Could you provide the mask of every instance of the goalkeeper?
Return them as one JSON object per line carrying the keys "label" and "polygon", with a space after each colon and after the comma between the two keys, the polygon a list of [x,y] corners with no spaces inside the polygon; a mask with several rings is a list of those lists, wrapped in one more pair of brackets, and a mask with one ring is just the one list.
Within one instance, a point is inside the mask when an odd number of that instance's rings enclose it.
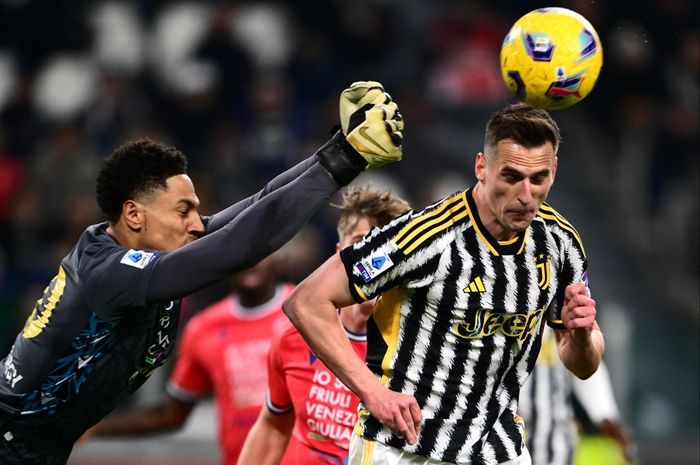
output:
{"label": "goalkeeper", "polygon": [[342,186],[354,179],[362,170],[400,160],[403,122],[396,106],[378,82],[357,82],[341,94],[341,128],[314,155],[269,182],[262,191],[209,217],[198,214],[199,202],[192,182],[186,173],[186,158],[176,149],[146,139],[128,143],[115,150],[104,162],[97,179],[97,201],[108,221],[87,227],[69,254],[64,258],[2,364],[0,380],[0,455],[3,465],[65,465],[77,439],[139,387],[170,356],[176,338],[181,298],[258,262],[284,244]]}

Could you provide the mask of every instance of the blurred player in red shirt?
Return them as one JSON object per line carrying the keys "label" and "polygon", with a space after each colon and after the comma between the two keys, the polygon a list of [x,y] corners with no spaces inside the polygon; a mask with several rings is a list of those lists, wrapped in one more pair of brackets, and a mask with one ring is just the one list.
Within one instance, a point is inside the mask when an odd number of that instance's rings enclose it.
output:
{"label": "blurred player in red shirt", "polygon": [[277,257],[274,255],[263,260],[257,265],[234,276],[231,282],[233,291],[230,295],[206,308],[191,319],[186,326],[181,341],[174,369],[167,386],[167,396],[155,406],[108,417],[94,427],[90,434],[108,436],[139,435],[177,430],[183,427],[197,402],[213,392],[217,404],[219,434],[224,465],[235,465],[246,436],[259,414],[267,385],[267,357],[273,333],[282,331],[289,324],[280,307],[294,286],[278,282]]}
{"label": "blurred player in red shirt", "polygon": [[[291,327],[274,337],[268,359],[269,385],[263,409],[247,439],[239,460],[239,465],[266,465],[279,464],[288,465],[343,464],[347,455],[352,429],[357,419],[358,398],[340,382],[332,372],[315,356],[296,329]],[[344,196],[337,228],[339,239],[335,252],[362,240],[374,226],[383,226],[396,217],[410,210],[408,203],[391,193],[367,187],[349,189]],[[364,360],[366,352],[366,322],[373,309],[374,301],[339,309],[339,317],[357,355]]]}

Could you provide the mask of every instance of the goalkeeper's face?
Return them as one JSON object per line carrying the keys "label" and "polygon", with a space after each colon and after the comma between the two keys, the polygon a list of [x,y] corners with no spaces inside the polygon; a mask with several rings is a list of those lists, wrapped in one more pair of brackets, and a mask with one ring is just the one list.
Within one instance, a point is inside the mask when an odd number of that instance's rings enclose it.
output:
{"label": "goalkeeper's face", "polygon": [[510,240],[515,233],[523,231],[530,225],[542,204],[546,199],[555,177],[557,161],[552,144],[548,142],[540,146],[527,148],[510,139],[504,139],[485,154],[478,154],[475,169],[482,192],[481,199],[486,202],[485,212],[479,211],[482,215],[486,212],[486,218],[482,218],[489,231],[499,240]]}
{"label": "goalkeeper's face", "polygon": [[133,224],[138,232],[138,247],[166,251],[173,251],[193,241],[204,233],[204,227],[197,210],[200,202],[195,193],[193,183],[186,174],[168,177],[166,190],[156,189],[133,202],[134,206],[132,214],[134,221],[139,220]]}

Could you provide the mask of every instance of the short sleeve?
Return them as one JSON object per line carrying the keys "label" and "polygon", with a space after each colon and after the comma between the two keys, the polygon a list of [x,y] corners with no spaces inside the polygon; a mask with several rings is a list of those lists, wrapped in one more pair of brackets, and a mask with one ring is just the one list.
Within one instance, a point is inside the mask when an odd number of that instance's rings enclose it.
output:
{"label": "short sleeve", "polygon": [[178,399],[187,402],[195,402],[200,398],[208,394],[212,388],[212,381],[205,366],[201,363],[196,350],[201,332],[199,331],[200,325],[198,325],[195,318],[186,325],[184,333],[180,343],[174,369],[167,386],[168,393]]}
{"label": "short sleeve", "polygon": [[286,378],[282,356],[284,355],[283,346],[284,336],[289,334],[289,330],[278,333],[273,337],[268,355],[268,387],[265,400],[267,408],[273,413],[278,414],[282,414],[288,412],[293,409],[293,405]]}
{"label": "short sleeve", "polygon": [[144,307],[146,303],[146,291],[155,266],[163,255],[155,251],[126,249],[116,245],[107,246],[103,245],[94,245],[86,249],[81,255],[78,268],[78,273],[83,286],[84,294],[88,304],[98,314],[108,319],[118,312],[125,308],[134,307]]}
{"label": "short sleeve", "polygon": [[397,235],[412,218],[411,213],[407,213],[391,222],[381,229],[375,228],[361,241],[342,250],[340,254],[349,282],[349,289],[356,302],[360,303],[371,299],[384,292],[400,285],[405,277],[420,266],[420,262],[413,256],[406,255],[395,241]]}
{"label": "short sleeve", "polygon": [[588,263],[583,247],[579,239],[576,237],[567,236],[565,240],[561,241],[562,247],[560,255],[561,259],[560,267],[558,271],[558,287],[554,298],[547,309],[547,321],[548,325],[556,329],[563,329],[565,328],[561,318],[561,311],[565,301],[565,290],[567,286],[580,282],[584,283],[586,287],[590,292],[587,273]]}

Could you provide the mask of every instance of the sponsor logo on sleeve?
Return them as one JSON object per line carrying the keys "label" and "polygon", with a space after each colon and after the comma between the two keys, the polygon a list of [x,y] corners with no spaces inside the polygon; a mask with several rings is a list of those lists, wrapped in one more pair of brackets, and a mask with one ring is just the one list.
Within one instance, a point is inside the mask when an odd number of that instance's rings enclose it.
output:
{"label": "sponsor logo on sleeve", "polygon": [[121,259],[120,263],[137,268],[142,269],[156,256],[156,253],[130,249]]}
{"label": "sponsor logo on sleeve", "polygon": [[394,265],[393,261],[389,257],[387,253],[380,251],[355,263],[354,267],[366,283],[370,281]]}
{"label": "sponsor logo on sleeve", "polygon": [[7,382],[13,390],[17,382],[23,379],[23,375],[19,374],[17,369],[14,363],[11,354],[5,359],[4,370],[4,376]]}

